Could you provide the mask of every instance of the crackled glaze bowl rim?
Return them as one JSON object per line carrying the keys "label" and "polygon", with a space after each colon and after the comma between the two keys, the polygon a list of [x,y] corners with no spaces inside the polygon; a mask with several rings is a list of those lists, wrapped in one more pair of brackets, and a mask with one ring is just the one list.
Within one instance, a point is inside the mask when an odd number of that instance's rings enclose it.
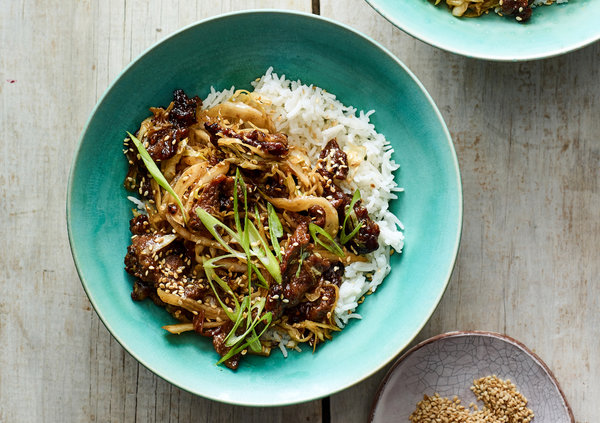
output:
{"label": "crackled glaze bowl rim", "polygon": [[423,341],[411,348],[395,361],[382,380],[376,392],[369,415],[368,423],[373,423],[378,403],[392,375],[404,360],[420,349],[428,345],[443,339],[458,337],[464,337],[473,336],[495,338],[519,348],[543,369],[557,389],[569,416],[571,422],[575,423],[575,419],[572,410],[558,381],[553,373],[541,358],[521,342],[507,335],[489,331],[478,331],[453,331],[437,335]]}

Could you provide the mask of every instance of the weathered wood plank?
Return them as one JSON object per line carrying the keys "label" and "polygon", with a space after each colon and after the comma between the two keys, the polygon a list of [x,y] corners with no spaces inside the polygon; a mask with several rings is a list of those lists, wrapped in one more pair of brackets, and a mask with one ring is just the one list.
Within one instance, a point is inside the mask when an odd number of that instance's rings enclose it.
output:
{"label": "weathered wood plank", "polygon": [[93,311],[80,285],[69,252],[64,215],[67,176],[77,139],[90,111],[107,86],[129,62],[151,44],[187,24],[219,13],[248,8],[279,7],[311,11],[311,0],[267,1],[262,0],[217,2],[154,1],[3,2],[0,17],[0,193],[2,228],[0,232],[7,247],[0,257],[1,278],[0,317],[0,421],[12,422],[29,421],[262,421],[319,422],[321,413],[320,400],[300,406],[274,409],[251,409],[224,405],[199,398],[178,389],[156,377],[125,352],[106,330]]}
{"label": "weathered wood plank", "polygon": [[[541,356],[554,371],[566,394],[578,421],[591,422],[597,420],[598,406],[588,399],[600,397],[600,319],[598,315],[600,292],[599,278],[600,212],[600,144],[599,135],[600,95],[599,79],[600,43],[559,58],[519,64],[492,63],[458,57],[419,42],[394,28],[362,1],[340,2],[322,0],[320,13],[346,23],[370,35],[398,56],[423,82],[440,108],[452,133],[461,167],[464,192],[464,227],[458,263],[448,289],[434,315],[417,340],[450,330],[480,329],[504,332],[524,342]],[[381,373],[363,383],[332,398],[332,421],[364,421]]]}

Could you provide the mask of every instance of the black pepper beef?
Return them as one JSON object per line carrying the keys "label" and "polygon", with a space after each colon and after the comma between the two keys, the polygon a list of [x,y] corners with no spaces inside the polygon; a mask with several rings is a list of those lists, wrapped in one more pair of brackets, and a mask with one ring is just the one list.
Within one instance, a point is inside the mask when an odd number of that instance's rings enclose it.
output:
{"label": "black pepper beef", "polygon": [[173,94],[173,107],[168,113],[164,113],[162,109],[152,109],[154,114],[153,123],[153,127],[148,131],[147,136],[148,146],[146,147],[151,157],[155,161],[161,161],[166,160],[174,156],[177,151],[179,142],[188,136],[190,126],[196,123],[196,108],[202,105],[202,101],[197,97],[189,99],[183,90],[175,90]]}
{"label": "black pepper beef", "polygon": [[[177,309],[162,302],[155,292],[158,287],[170,287],[171,291],[184,298],[189,298],[195,300],[205,297],[209,292],[207,285],[190,276],[190,267],[186,255],[187,249],[179,244],[171,245],[156,253],[151,247],[160,241],[164,234],[152,233],[148,228],[146,216],[138,216],[130,221],[130,228],[132,232],[132,242],[125,257],[125,263],[126,271],[137,278],[132,293],[132,299],[139,301],[149,297],[159,306],[166,307],[172,311]],[[225,338],[233,326],[233,322],[227,322],[222,326],[213,329],[203,330],[197,316],[190,316],[196,331],[205,336],[212,337],[213,346],[219,355],[223,356],[229,352],[231,348],[225,345]],[[240,354],[236,354],[223,363],[231,369],[237,369],[240,359]]]}
{"label": "black pepper beef", "polygon": [[298,224],[294,233],[288,240],[280,265],[282,284],[271,283],[268,294],[265,309],[274,313],[274,318],[278,318],[288,309],[293,309],[302,301],[306,293],[316,288],[320,281],[319,277],[330,268],[330,262],[312,253],[311,237],[308,232],[309,219],[305,219]]}
{"label": "black pepper beef", "polygon": [[269,134],[259,130],[255,130],[241,133],[229,128],[223,127],[217,123],[205,123],[205,127],[211,136],[211,142],[218,147],[218,139],[221,137],[235,138],[240,140],[244,143],[258,148],[267,153],[273,156],[285,156],[289,151],[287,135],[280,133]]}
{"label": "black pepper beef", "polygon": [[502,14],[515,16],[516,20],[520,22],[525,22],[530,19],[532,13],[532,9],[530,5],[531,0],[504,0],[500,2]]}
{"label": "black pepper beef", "polygon": [[335,138],[328,142],[320,154],[316,167],[316,169],[327,181],[335,179],[345,180],[348,174],[348,170],[347,155],[339,146]]}
{"label": "black pepper beef", "polygon": [[[159,162],[173,157],[177,151],[179,142],[188,136],[189,127],[197,122],[196,117],[196,109],[202,105],[202,101],[197,96],[191,99],[181,90],[175,90],[173,94],[173,106],[169,112],[161,108],[151,108],[153,115],[150,128],[141,140],[153,160]],[[137,191],[142,198],[152,198],[151,177],[138,155],[137,149],[129,139],[125,142],[125,153],[129,162],[129,168],[125,183],[125,188],[131,191]]]}
{"label": "black pepper beef", "polygon": [[172,236],[169,234],[153,233],[149,228],[147,216],[141,215],[130,220],[130,229],[132,233],[131,242],[124,260],[126,271],[138,279],[134,285],[132,296],[133,300],[142,300],[149,296],[158,304],[164,306],[160,299],[157,302],[156,289],[160,287],[184,297],[200,297],[209,288],[199,280],[191,276],[191,262],[189,257],[190,251],[177,240],[157,251],[157,247],[163,242],[165,236]]}
{"label": "black pepper beef", "polygon": [[[346,208],[352,202],[352,197],[344,192],[335,184],[335,180],[343,180],[347,178],[348,172],[347,156],[341,149],[335,139],[331,139],[326,145],[319,157],[316,167],[317,172],[325,179],[324,195],[337,210],[341,226],[343,224]],[[379,226],[369,217],[367,209],[362,206],[362,200],[354,204],[353,210],[357,220],[356,224],[362,225],[358,232],[347,244],[348,248],[357,254],[366,254],[376,250],[379,246],[378,242],[378,238],[380,231]],[[353,228],[349,227],[346,232],[351,232]]]}

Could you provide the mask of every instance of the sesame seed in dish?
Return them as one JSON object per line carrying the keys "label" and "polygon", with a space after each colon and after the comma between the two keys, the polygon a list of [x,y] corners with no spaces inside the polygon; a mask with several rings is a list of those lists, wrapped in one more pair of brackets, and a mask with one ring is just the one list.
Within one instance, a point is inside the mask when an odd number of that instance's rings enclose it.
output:
{"label": "sesame seed in dish", "polygon": [[494,375],[490,375],[473,381],[471,390],[483,405],[481,409],[476,405],[472,403],[467,407],[463,406],[460,399],[455,395],[452,399],[441,397],[437,392],[432,396],[424,395],[423,400],[418,403],[415,410],[408,419],[413,423],[436,423],[440,422],[467,423],[530,423],[534,417],[533,411],[526,406],[528,402],[524,395],[518,391],[516,387],[509,379],[503,380]]}

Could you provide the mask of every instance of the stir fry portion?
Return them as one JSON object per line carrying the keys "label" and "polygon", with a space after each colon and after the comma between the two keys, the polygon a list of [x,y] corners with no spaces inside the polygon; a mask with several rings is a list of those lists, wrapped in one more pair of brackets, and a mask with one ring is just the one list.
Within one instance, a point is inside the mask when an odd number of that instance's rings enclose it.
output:
{"label": "stir fry portion", "polygon": [[233,369],[237,368],[241,357],[248,353],[266,355],[284,338],[295,344],[307,342],[314,350],[317,344],[331,338],[331,333],[338,330],[333,315],[346,264],[366,260],[365,255],[379,248],[379,229],[362,203],[359,191],[349,194],[339,187],[348,177],[348,158],[335,139],[328,140],[314,164],[303,148],[289,144],[287,134],[278,133],[265,107],[269,103],[252,93],[238,90],[228,101],[205,110],[199,97],[190,98],[181,90],[176,90],[167,108],[151,108],[152,115],[143,121],[135,135],[129,134],[124,143],[129,168],[124,187],[136,193],[142,200],[130,223],[131,241],[125,260],[125,270],[136,278],[132,294],[134,300],[150,299],[173,315],[180,323],[163,327],[170,332],[178,334],[189,330],[211,339],[222,363]]}
{"label": "stir fry portion", "polygon": [[[500,15],[512,17],[518,22],[523,23],[527,21],[532,17],[533,7],[544,5],[550,5],[556,2],[553,0],[458,0],[445,0],[445,2],[450,9],[453,15],[458,17],[462,16],[469,17],[479,17],[492,11]],[[435,5],[438,5],[443,0],[435,0]]]}

